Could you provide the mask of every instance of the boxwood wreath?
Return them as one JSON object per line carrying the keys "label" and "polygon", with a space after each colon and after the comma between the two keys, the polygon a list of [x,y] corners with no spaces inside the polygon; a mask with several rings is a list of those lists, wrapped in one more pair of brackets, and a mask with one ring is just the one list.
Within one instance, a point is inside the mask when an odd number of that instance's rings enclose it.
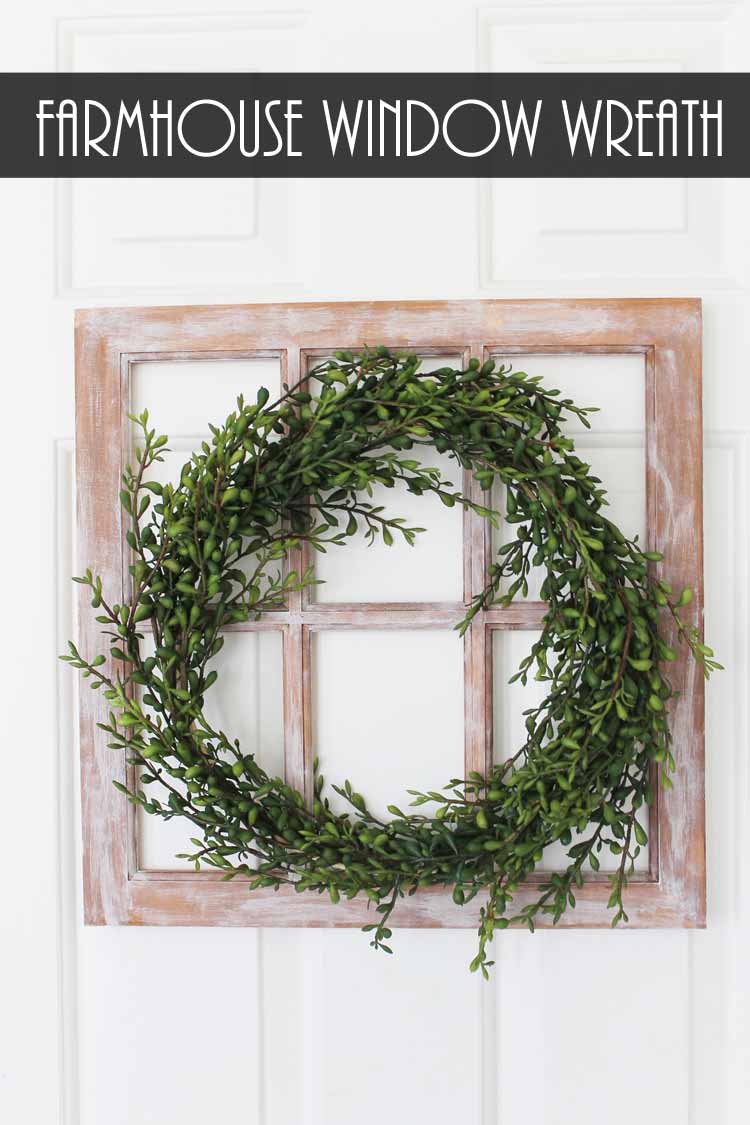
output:
{"label": "boxwood wreath", "polygon": [[[125,469],[120,501],[130,523],[132,594],[124,604],[107,603],[100,578],[89,570],[75,581],[89,586],[116,671],[107,675],[103,653],[87,660],[71,642],[66,657],[110,701],[109,747],[125,750],[141,781],[132,790],[115,782],[131,801],[164,820],[184,816],[197,827],[190,860],[247,880],[248,888],[292,886],[300,893],[326,893],[334,903],[364,894],[374,907],[370,944],[391,953],[389,917],[400,897],[435,884],[450,886],[457,905],[484,894],[472,970],[488,975],[487,947],[496,930],[520,923],[533,930],[538,914],[558,922],[605,847],[621,858],[609,879],[613,926],[625,920],[624,891],[647,836],[635,814],[653,799],[649,766],[657,761],[665,787],[674,766],[667,712],[674,693],[664,667],[676,657],[660,626],[665,617],[707,675],[720,665],[679,613],[693,595],[651,575],[649,565],[663,558],[625,536],[606,516],[606,493],[562,429],[572,415],[588,426],[589,412],[524,373],[471,359],[466,370],[421,371],[418,356],[379,348],[337,353],[273,403],[264,387],[253,403],[238,399],[237,408],[190,459],[174,487],[148,479],[169,441],[150,427],[147,411],[133,421],[143,433],[134,468]],[[541,595],[548,604],[541,635],[510,681],[537,678],[550,686],[545,701],[525,713],[526,740],[508,760],[434,790],[412,790],[412,805],[438,804],[433,816],[389,806],[390,820],[379,819],[348,780],[333,789],[351,805],[351,813],[332,810],[316,760],[312,807],[298,790],[266,773],[255,757],[205,719],[204,700],[218,678],[210,663],[223,646],[222,628],[282,607],[289,592],[316,582],[312,570],[285,572],[284,559],[300,543],[322,552],[363,528],[369,541],[414,540],[419,531],[372,501],[373,486],[400,483],[415,495],[436,494],[445,505],[471,509],[497,527],[500,515],[488,505],[492,485],[504,485],[505,523],[517,526],[515,536],[502,545],[457,630],[463,635],[477,612],[527,594],[530,567],[546,569]],[[556,840],[567,848],[568,866],[541,883],[536,900],[514,911],[514,892]],[[486,490],[487,507],[460,493],[420,457],[430,448],[449,454]],[[145,655],[144,629],[153,635],[152,655]],[[152,782],[168,791],[163,800],[151,795]]]}

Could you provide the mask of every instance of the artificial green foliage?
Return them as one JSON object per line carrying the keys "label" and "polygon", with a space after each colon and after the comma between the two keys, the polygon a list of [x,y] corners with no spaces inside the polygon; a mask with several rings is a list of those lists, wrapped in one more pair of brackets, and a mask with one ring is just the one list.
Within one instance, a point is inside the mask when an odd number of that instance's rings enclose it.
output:
{"label": "artificial green foliage", "polygon": [[[482,893],[478,952],[470,967],[487,975],[487,945],[496,930],[518,922],[532,929],[539,913],[559,919],[605,848],[621,857],[610,879],[613,924],[627,919],[622,898],[636,857],[648,839],[635,813],[653,800],[649,766],[657,761],[665,785],[674,766],[667,715],[673,692],[664,667],[676,658],[659,624],[666,620],[707,674],[717,666],[712,652],[679,617],[692,595],[651,577],[649,565],[662,559],[628,538],[607,518],[605,492],[563,432],[566,415],[586,421],[589,413],[527,375],[471,360],[467,370],[420,371],[419,358],[380,347],[354,355],[343,351],[273,403],[264,388],[252,404],[243,401],[183,468],[179,485],[161,485],[148,478],[169,440],[150,427],[147,412],[133,420],[143,432],[135,469],[126,469],[120,499],[129,521],[133,596],[123,605],[106,602],[100,578],[90,572],[75,580],[90,586],[110,652],[87,660],[71,643],[67,659],[110,701],[109,746],[125,750],[140,779],[128,799],[161,818],[186,817],[197,827],[191,859],[246,879],[250,889],[291,884],[301,893],[327,893],[333,902],[363,894],[372,903],[371,945],[390,952],[389,917],[399,897],[436,883],[449,886],[458,905]],[[542,596],[548,605],[541,636],[512,679],[536,678],[549,685],[545,702],[525,713],[526,739],[511,759],[493,767],[489,776],[452,779],[441,791],[413,791],[413,806],[438,803],[432,817],[390,806],[388,822],[375,817],[349,781],[334,789],[352,805],[349,814],[332,811],[316,764],[313,805],[281,779],[269,777],[254,758],[204,718],[204,699],[218,677],[210,664],[223,645],[222,628],[282,607],[288,593],[315,581],[313,573],[285,573],[284,557],[304,541],[317,552],[342,544],[359,529],[389,545],[400,535],[411,544],[419,531],[372,502],[372,486],[398,483],[417,495],[434,492],[447,506],[461,505],[497,524],[490,500],[493,485],[503,485],[506,523],[516,528],[488,570],[486,586],[457,628],[463,633],[479,611],[526,595],[530,567],[545,568]],[[540,884],[538,899],[516,912],[512,896],[556,840],[566,847],[569,865]],[[473,474],[488,498],[485,507],[456,491],[428,461],[430,448],[448,453]],[[153,634],[152,655],[145,656],[144,631]]]}

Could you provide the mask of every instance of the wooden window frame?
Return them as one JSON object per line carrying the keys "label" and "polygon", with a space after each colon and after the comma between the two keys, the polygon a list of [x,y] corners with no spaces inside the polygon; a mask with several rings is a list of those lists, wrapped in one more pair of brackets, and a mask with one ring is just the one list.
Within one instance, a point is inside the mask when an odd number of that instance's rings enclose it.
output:
{"label": "wooden window frame", "polygon": [[[295,383],[305,371],[308,356],[375,343],[406,347],[422,353],[484,358],[491,354],[643,354],[646,373],[646,495],[648,547],[665,552],[664,572],[676,587],[691,585],[696,595],[686,615],[702,628],[703,600],[701,365],[701,303],[693,299],[565,300],[362,303],[91,309],[76,313],[76,445],[79,566],[91,565],[115,600],[126,597],[128,578],[124,527],[117,499],[123,468],[130,454],[131,369],[136,362],[279,357],[283,382]],[[364,898],[332,905],[325,896],[295,894],[291,887],[249,892],[241,880],[222,882],[220,873],[144,870],[138,864],[134,810],[111,783],[128,777],[124,752],[110,751],[97,723],[107,719],[106,700],[84,689],[80,697],[84,915],[88,924],[360,926],[371,919]],[[669,672],[680,695],[671,711],[677,766],[672,790],[661,791],[651,815],[649,866],[629,886],[627,906],[631,927],[705,926],[704,697],[702,673],[683,651]],[[310,796],[312,755],[310,638],[322,628],[448,628],[462,618],[466,601],[483,586],[490,545],[486,520],[466,512],[464,534],[464,603],[343,604],[310,602],[301,592],[292,596],[287,609],[236,629],[280,629],[283,638],[286,779]],[[544,604],[526,601],[478,615],[465,635],[465,769],[485,772],[492,757],[492,631],[498,629],[532,629],[540,625]],[[454,904],[449,890],[430,887],[400,902],[393,919],[395,925],[476,927],[481,896],[465,908]],[[609,926],[607,878],[593,873],[560,923],[561,927]],[[99,652],[101,644],[85,590],[80,588],[79,641],[84,653]],[[519,888],[515,902],[520,907],[537,893],[535,879]]]}

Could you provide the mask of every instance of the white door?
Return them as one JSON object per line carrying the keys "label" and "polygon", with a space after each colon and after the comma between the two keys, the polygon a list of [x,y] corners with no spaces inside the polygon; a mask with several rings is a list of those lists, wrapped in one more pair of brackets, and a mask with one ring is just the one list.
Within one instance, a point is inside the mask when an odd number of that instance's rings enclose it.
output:
{"label": "white door", "polygon": [[[748,486],[748,192],[747,182],[209,181],[79,181],[73,185],[2,180],[4,413],[3,692],[5,712],[1,931],[0,1110],[13,1125],[199,1125],[208,1119],[262,1125],[340,1125],[419,1121],[500,1125],[624,1122],[735,1125],[745,1121],[750,1067],[748,674]],[[709,923],[706,932],[506,932],[496,940],[496,970],[489,986],[467,974],[476,936],[470,931],[397,931],[392,959],[374,953],[359,931],[82,928],[80,906],[74,680],[53,658],[72,631],[72,311],[86,305],[310,299],[690,295],[704,298],[705,357],[707,633],[728,670],[709,685],[707,750]],[[465,0],[369,4],[311,0],[303,8],[227,2],[216,16],[190,0],[154,0],[144,14],[125,14],[116,0],[36,0],[13,11],[0,44],[2,70],[570,70],[740,70],[750,68],[746,3],[509,3],[479,8]],[[419,636],[361,638],[330,634],[315,647],[317,733],[334,775],[353,774],[376,801],[396,799],[399,788],[447,779],[461,759],[461,667],[450,644]],[[642,427],[635,370],[613,370],[598,359],[581,377],[545,356],[534,368],[555,383],[584,378],[582,396],[605,407],[588,451],[615,493],[619,518],[635,531],[642,517]],[[274,644],[242,636],[227,675],[241,664],[250,674],[218,699],[229,726],[273,761],[280,748]],[[415,727],[400,756],[378,769],[376,728],[362,738],[356,764],[349,757],[354,714],[333,717],[332,702],[355,662],[365,663],[383,703]],[[177,396],[144,366],[138,391],[183,450],[232,393],[215,371],[184,371]],[[360,557],[354,597],[411,597],[409,565],[377,549]],[[452,597],[456,528],[437,519],[418,551],[438,597]],[[522,702],[498,680],[496,741],[512,746]],[[172,862],[180,826],[167,834],[143,825],[143,852],[156,867]],[[531,639],[510,635],[496,646],[497,669],[509,668]],[[423,663],[423,678],[405,698],[394,670],[406,659]],[[329,591],[353,581],[341,555],[327,560]],[[241,381],[274,378],[274,371],[239,372]]]}

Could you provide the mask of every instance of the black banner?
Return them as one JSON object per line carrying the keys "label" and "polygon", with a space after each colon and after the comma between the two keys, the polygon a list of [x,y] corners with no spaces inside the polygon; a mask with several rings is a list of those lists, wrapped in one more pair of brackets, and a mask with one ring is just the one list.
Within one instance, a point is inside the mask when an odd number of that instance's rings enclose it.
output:
{"label": "black banner", "polygon": [[750,177],[750,151],[747,120],[750,103],[750,74],[603,73],[587,74],[143,74],[0,74],[1,176],[150,177]]}

